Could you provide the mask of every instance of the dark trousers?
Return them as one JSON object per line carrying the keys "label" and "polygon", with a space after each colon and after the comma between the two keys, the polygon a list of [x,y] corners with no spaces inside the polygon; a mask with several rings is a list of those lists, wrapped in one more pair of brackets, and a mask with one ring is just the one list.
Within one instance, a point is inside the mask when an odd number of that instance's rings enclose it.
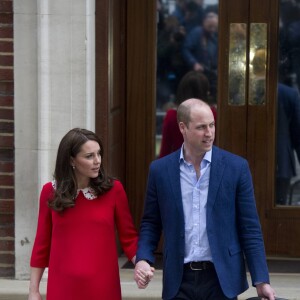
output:
{"label": "dark trousers", "polygon": [[238,298],[227,298],[222,291],[216,272],[214,268],[203,270],[196,271],[191,269],[187,267],[184,267],[183,279],[178,293],[172,300],[231,300],[235,300]]}

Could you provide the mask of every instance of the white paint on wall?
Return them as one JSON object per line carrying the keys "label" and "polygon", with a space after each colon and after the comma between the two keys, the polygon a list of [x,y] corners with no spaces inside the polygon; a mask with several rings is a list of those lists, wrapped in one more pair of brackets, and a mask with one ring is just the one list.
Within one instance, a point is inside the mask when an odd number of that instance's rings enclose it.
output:
{"label": "white paint on wall", "polygon": [[16,279],[29,279],[29,262],[36,229],[39,196],[42,185],[52,179],[57,148],[62,136],[70,129],[74,127],[83,127],[94,130],[95,122],[95,0],[14,0],[14,36],[15,108],[15,255]]}

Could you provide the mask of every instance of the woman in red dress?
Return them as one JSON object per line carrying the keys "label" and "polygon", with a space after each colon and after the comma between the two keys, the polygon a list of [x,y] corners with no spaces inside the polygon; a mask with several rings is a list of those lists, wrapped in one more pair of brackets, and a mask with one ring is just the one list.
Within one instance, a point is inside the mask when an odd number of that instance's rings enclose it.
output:
{"label": "woman in red dress", "polygon": [[106,175],[101,160],[103,156],[103,149],[102,142],[93,132],[83,129],[76,128],[69,131],[61,140],[58,150],[54,175],[54,180],[45,184],[41,192],[37,230],[31,258],[31,275],[28,300],[42,300],[38,287],[44,271],[48,266],[47,300],[97,300],[104,299],[121,300],[121,291],[115,230],[117,230],[121,245],[128,259],[134,263],[138,236],[130,212],[126,195],[121,183]]}

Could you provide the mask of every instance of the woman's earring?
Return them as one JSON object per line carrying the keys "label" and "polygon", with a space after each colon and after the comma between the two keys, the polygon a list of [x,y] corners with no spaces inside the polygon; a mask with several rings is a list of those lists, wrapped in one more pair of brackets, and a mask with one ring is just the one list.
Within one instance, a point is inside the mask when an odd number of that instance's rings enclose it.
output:
{"label": "woman's earring", "polygon": [[75,170],[75,166],[74,165],[72,166],[73,170]]}

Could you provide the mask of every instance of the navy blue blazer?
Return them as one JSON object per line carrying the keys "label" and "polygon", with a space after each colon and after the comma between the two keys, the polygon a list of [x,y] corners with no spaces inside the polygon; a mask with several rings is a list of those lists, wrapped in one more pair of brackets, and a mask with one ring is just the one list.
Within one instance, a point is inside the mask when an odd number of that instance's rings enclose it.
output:
{"label": "navy blue blazer", "polygon": [[[269,283],[269,278],[261,229],[255,203],[251,174],[246,160],[238,156],[220,149],[214,146],[212,152],[212,159],[207,204],[207,232],[213,260],[222,289],[225,295],[230,298],[235,297],[245,291],[248,287],[244,257],[245,255],[252,280],[252,284],[260,282]],[[181,195],[179,160],[180,149],[174,153],[152,162],[150,166],[143,217],[141,223],[137,255],[137,261],[144,259],[152,263],[155,261],[154,252],[157,247],[162,231],[164,236],[163,257],[163,299],[171,299],[177,294],[182,280],[184,260],[185,237],[183,205]]]}

